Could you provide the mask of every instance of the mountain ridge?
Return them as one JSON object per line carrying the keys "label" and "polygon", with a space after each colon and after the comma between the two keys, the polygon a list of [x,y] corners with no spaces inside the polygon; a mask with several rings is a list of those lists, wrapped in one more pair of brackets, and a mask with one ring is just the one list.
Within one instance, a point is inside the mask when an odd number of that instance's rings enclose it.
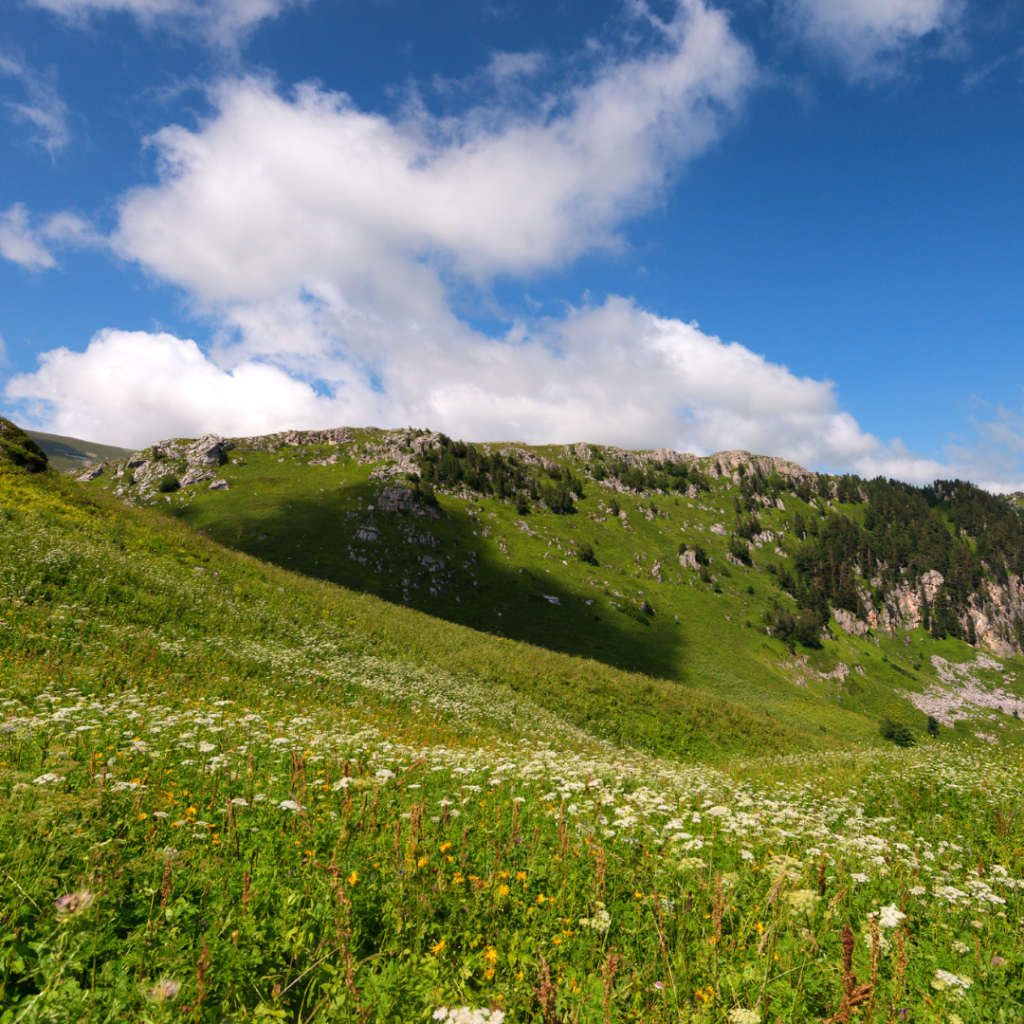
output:
{"label": "mountain ridge", "polygon": [[[878,718],[895,686],[901,704],[883,713],[904,717],[923,734],[928,715],[951,728],[970,719],[975,735],[994,736],[986,717],[999,707],[1000,728],[1016,730],[1011,714],[1018,709],[1021,608],[1020,523],[1009,502],[958,481],[925,487],[815,473],[787,460],[735,450],[702,457],[660,449],[636,452],[589,444],[531,446],[508,442],[465,443],[434,431],[345,428],[232,438],[166,439],[86,477],[122,500],[160,509],[227,545],[284,566],[478,629],[719,693],[780,718],[802,714],[830,729],[851,728],[845,713]],[[1002,554],[987,538],[997,526],[1011,542]],[[984,657],[1004,659],[997,671],[977,660]],[[967,665],[958,677],[946,664]]]}

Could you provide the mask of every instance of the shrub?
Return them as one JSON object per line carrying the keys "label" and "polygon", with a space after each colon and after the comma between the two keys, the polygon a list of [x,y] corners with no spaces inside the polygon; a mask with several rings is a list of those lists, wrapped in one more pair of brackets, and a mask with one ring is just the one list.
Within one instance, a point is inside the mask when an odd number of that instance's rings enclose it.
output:
{"label": "shrub", "polygon": [[728,548],[730,555],[743,564],[748,566],[752,564],[752,558],[748,547],[746,543],[734,535],[729,541]]}
{"label": "shrub", "polygon": [[886,716],[880,724],[879,732],[882,737],[901,747],[910,747],[915,745],[916,740],[910,727],[903,723],[897,722]]}
{"label": "shrub", "polygon": [[162,476],[159,480],[157,486],[158,493],[173,493],[180,489],[180,482],[178,477],[174,473],[169,473]]}
{"label": "shrub", "polygon": [[927,731],[930,736],[935,737],[939,736],[939,724],[937,720],[934,716],[929,715],[927,721]]}
{"label": "shrub", "polygon": [[598,562],[592,546],[589,542],[579,542],[576,553],[579,560],[585,563],[597,566]]}

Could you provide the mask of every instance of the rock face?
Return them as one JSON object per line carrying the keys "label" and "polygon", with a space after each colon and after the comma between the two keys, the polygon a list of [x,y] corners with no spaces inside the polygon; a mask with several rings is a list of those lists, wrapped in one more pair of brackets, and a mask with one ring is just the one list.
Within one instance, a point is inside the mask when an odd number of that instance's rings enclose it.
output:
{"label": "rock face", "polygon": [[407,513],[423,517],[438,518],[440,513],[432,507],[419,505],[416,501],[415,494],[411,489],[395,485],[384,487],[377,501],[377,507],[382,511],[393,513]]}
{"label": "rock face", "polygon": [[858,619],[851,613],[844,609],[832,609],[832,614],[841,628],[848,633],[859,636],[865,636],[869,631],[869,624]]}
{"label": "rock face", "polygon": [[185,458],[189,466],[218,466],[224,464],[227,460],[227,452],[234,447],[232,443],[223,439],[218,435],[208,434],[197,440],[185,450]]}
{"label": "rock face", "polygon": [[[864,621],[841,609],[832,611],[836,620],[845,631],[862,636],[870,629],[882,629],[891,635],[921,627],[924,621],[923,597],[932,611],[948,598],[943,591],[945,580],[937,570],[928,570],[914,583],[908,582],[889,591],[881,608],[876,607],[868,590],[862,586],[858,591],[864,610]],[[967,633],[972,627],[978,646],[985,647],[1002,657],[1010,657],[1022,652],[1019,626],[1024,624],[1024,579],[1011,575],[1004,584],[988,580],[979,594],[971,596],[967,612],[961,616],[961,625]]]}
{"label": "rock face", "polygon": [[742,450],[719,452],[699,461],[702,469],[707,475],[713,478],[728,476],[737,484],[740,479],[739,469],[742,465],[748,471],[754,470],[765,476],[775,473],[801,483],[815,480],[815,474],[792,462],[778,457],[756,456]]}
{"label": "rock face", "polygon": [[679,555],[679,563],[681,567],[695,570],[699,568],[697,560],[696,552],[692,550],[688,550]]}
{"label": "rock face", "polygon": [[89,482],[99,477],[103,471],[103,465],[99,464],[86,470],[75,478],[80,482]]}

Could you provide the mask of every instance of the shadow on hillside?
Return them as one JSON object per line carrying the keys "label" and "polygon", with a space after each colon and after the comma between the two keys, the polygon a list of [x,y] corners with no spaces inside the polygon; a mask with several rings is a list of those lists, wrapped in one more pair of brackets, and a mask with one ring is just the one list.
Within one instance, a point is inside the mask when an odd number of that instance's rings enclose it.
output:
{"label": "shadow on hillside", "polygon": [[[662,678],[682,678],[681,653],[684,643],[681,627],[667,616],[656,616],[649,626],[595,603],[586,605],[586,597],[557,581],[554,573],[532,571],[517,560],[508,562],[494,544],[473,536],[474,525],[466,514],[456,509],[438,520],[388,513],[362,511],[355,519],[346,514],[357,506],[355,498],[373,493],[365,484],[336,490],[324,501],[289,494],[274,511],[249,512],[241,501],[233,504],[221,521],[196,523],[218,542],[268,562],[464,626],[571,655],[588,657],[615,667]],[[418,560],[425,554],[456,566],[452,581],[433,595],[429,590],[433,579]],[[407,542],[401,534],[408,529],[431,534],[439,540],[437,547]],[[379,539],[368,543],[354,540],[356,531],[369,525],[380,531]],[[473,549],[481,555],[471,570],[463,567]],[[419,589],[402,585],[403,580],[420,583]],[[352,559],[351,548],[367,563]],[[187,523],[193,518],[186,509],[182,517]],[[546,597],[558,598],[557,606]]]}

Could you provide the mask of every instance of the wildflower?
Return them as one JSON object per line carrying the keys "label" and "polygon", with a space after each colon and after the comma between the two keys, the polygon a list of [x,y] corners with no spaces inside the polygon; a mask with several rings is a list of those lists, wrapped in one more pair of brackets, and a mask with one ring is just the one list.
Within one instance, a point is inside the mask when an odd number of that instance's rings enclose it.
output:
{"label": "wildflower", "polygon": [[595,901],[595,911],[592,917],[579,919],[579,924],[597,933],[602,935],[606,934],[610,927],[611,921],[610,915],[606,909],[604,903],[600,901]]}
{"label": "wildflower", "polygon": [[505,896],[509,895],[510,890],[508,885],[502,884],[499,888],[499,893],[501,896]]}
{"label": "wildflower", "polygon": [[906,918],[906,914],[902,913],[894,904],[890,904],[881,908],[879,915],[879,923],[881,927],[891,929],[897,927],[900,921]]}
{"label": "wildflower", "polygon": [[527,873],[524,871],[517,871],[516,876],[516,881],[525,881],[527,877]]}
{"label": "wildflower", "polygon": [[490,964],[494,964],[497,962],[499,955],[495,947],[490,946],[485,950],[484,959]]}
{"label": "wildflower", "polygon": [[[431,952],[436,955],[439,955],[446,947],[446,940],[442,937],[436,944],[430,947]],[[444,1019],[442,1018],[434,1018],[437,1019]]]}
{"label": "wildflower", "polygon": [[147,1002],[160,1004],[174,1001],[179,994],[181,986],[179,982],[165,977],[161,979],[147,989],[144,994]]}
{"label": "wildflower", "polygon": [[786,893],[785,898],[790,906],[790,915],[797,916],[802,913],[812,913],[816,902],[818,902],[820,897],[813,890],[807,889],[801,889]]}
{"label": "wildflower", "polygon": [[731,1024],[759,1024],[762,1015],[756,1010],[739,1007],[735,1007],[729,1011],[728,1020]]}
{"label": "wildflower", "polygon": [[465,881],[464,877],[461,872],[456,872],[453,876],[453,881],[456,883],[461,883]]}
{"label": "wildflower", "polygon": [[359,879],[358,872],[354,870],[348,877],[347,881],[350,886],[356,885]]}
{"label": "wildflower", "polygon": [[547,898],[542,894],[538,894],[536,901],[538,905],[543,905]]}
{"label": "wildflower", "polygon": [[84,889],[65,894],[57,898],[54,904],[59,915],[66,916],[73,916],[88,908],[94,900],[94,895],[87,890]]}
{"label": "wildflower", "polygon": [[940,969],[936,969],[931,985],[938,991],[948,991],[958,995],[970,988],[973,982],[970,978]]}
{"label": "wildflower", "polygon": [[293,800],[283,800],[278,805],[279,809],[289,811],[295,813],[300,811],[303,809],[299,803]]}
{"label": "wildflower", "polygon": [[38,777],[33,780],[33,785],[40,786],[56,783],[61,783],[67,780],[65,777],[59,776],[53,773],[47,773]]}

